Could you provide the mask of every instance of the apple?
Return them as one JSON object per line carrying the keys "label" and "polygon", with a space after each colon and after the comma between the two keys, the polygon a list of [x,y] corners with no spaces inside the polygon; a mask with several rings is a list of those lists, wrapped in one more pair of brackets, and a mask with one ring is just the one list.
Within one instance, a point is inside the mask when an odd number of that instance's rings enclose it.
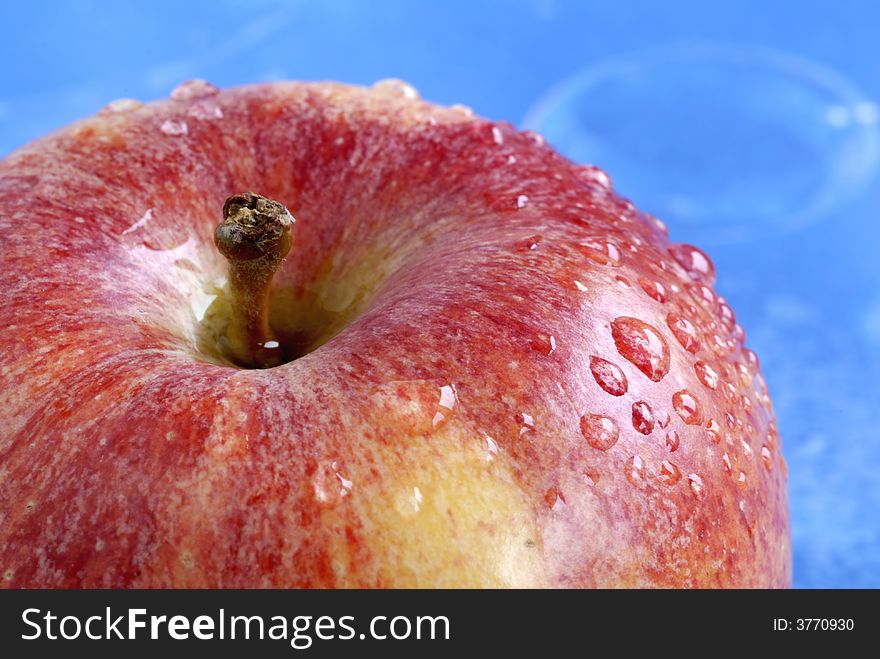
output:
{"label": "apple", "polygon": [[670,242],[664,225],[615,194],[603,171],[562,158],[538,135],[420,100],[406,84],[387,80],[369,89],[337,84],[272,83],[226,90],[196,80],[179,86],[168,100],[146,104],[124,100],[13,153],[0,163],[0,279],[6,299],[0,324],[0,584],[14,587],[785,587],[792,575],[785,465],[767,387],[730,306],[713,291],[714,266],[699,248]]}

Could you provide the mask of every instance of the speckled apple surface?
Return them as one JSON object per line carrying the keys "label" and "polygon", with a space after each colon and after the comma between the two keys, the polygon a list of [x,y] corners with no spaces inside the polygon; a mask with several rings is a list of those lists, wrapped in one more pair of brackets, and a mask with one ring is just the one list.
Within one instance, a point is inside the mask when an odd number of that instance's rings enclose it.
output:
{"label": "speckled apple surface", "polygon": [[[0,343],[3,435],[0,439],[0,583],[7,587],[453,587],[468,586],[761,587],[790,585],[791,565],[785,465],[769,397],[757,363],[729,306],[713,292],[714,268],[701,250],[669,242],[663,225],[615,195],[602,171],[566,161],[533,134],[421,101],[403,84],[388,82],[369,90],[338,85],[282,83],[224,91],[199,83],[180,86],[170,100],[151,104],[122,102],[10,155],[0,166],[0,234],[4,243],[2,325],[16,330]],[[271,317],[286,336],[310,335],[318,347],[301,358],[269,370],[234,369],[206,347],[202,321],[222,297],[226,264],[211,241],[225,196],[250,189],[283,202],[296,218],[291,252],[276,278]]]}

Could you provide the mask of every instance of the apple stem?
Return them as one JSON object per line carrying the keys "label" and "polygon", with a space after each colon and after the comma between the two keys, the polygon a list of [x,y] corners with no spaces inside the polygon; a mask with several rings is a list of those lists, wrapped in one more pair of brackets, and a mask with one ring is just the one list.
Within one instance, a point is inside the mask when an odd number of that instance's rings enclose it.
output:
{"label": "apple stem", "polygon": [[291,225],[296,221],[283,204],[251,192],[229,196],[224,205],[222,221],[215,230],[215,243],[218,249],[228,260],[230,304],[231,314],[225,335],[228,357],[239,366],[250,368],[269,368],[285,362],[284,349],[274,339],[269,326],[268,299],[273,276],[291,248]]}

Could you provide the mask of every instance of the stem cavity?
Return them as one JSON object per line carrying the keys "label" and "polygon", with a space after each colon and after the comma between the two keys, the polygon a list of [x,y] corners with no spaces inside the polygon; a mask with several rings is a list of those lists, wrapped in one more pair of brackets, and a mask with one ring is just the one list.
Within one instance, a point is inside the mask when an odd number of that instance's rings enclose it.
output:
{"label": "stem cavity", "polygon": [[251,192],[229,196],[224,205],[222,221],[215,231],[215,243],[218,249],[228,260],[231,317],[225,333],[227,357],[240,366],[247,368],[271,368],[287,361],[284,349],[274,337],[269,326],[268,300],[273,277],[291,247],[291,227],[296,220],[281,203]]}

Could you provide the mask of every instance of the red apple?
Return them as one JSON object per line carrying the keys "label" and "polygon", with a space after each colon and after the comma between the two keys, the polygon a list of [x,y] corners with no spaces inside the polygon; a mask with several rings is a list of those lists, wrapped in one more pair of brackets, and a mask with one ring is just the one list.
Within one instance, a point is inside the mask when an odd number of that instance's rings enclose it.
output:
{"label": "red apple", "polygon": [[[614,194],[604,172],[564,159],[534,134],[422,101],[403,83],[385,82],[368,89],[332,84],[273,83],[223,91],[199,81],[178,86],[170,100],[145,105],[126,100],[10,154],[0,165],[0,223],[2,291],[0,420],[0,583],[8,587],[452,587],[467,586],[764,587],[789,585],[791,567],[785,467],[767,388],[731,309],[713,290],[714,268],[703,251],[669,242],[663,225]],[[213,240],[227,197],[249,191],[267,197],[238,197],[226,214],[263,202],[281,219],[290,251],[282,263],[281,232],[259,268],[220,254]]]}

